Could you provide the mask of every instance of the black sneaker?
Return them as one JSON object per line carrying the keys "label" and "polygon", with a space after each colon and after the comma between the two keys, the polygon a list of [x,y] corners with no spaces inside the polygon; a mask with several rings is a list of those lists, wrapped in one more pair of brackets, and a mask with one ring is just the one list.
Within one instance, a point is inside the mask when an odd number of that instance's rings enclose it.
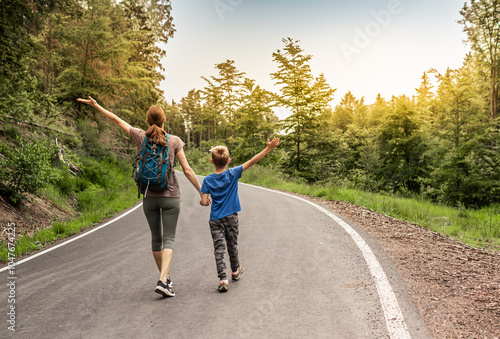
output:
{"label": "black sneaker", "polygon": [[155,292],[160,294],[164,296],[165,297],[173,297],[176,295],[175,294],[172,288],[172,283],[170,279],[169,277],[166,284],[159,280],[155,289]]}

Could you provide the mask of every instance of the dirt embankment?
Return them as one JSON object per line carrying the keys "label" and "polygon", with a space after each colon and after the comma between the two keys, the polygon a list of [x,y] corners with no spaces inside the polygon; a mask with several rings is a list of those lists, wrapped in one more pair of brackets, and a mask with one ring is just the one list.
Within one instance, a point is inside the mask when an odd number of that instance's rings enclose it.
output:
{"label": "dirt embankment", "polygon": [[[41,198],[32,195],[28,195],[28,198],[23,200],[20,206],[14,207],[5,201],[7,200],[1,197],[0,198],[0,228],[2,231],[6,229],[9,224],[15,224],[16,236],[31,235],[37,231],[51,226],[54,221],[65,221],[70,219],[74,216],[70,212],[61,210],[51,203]],[[8,234],[3,233],[1,239],[5,241]]]}

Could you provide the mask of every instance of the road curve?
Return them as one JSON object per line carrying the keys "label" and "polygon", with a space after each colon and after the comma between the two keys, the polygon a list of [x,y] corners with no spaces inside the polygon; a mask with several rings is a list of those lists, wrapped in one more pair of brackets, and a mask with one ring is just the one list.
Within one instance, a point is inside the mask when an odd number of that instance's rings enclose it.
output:
{"label": "road curve", "polygon": [[[15,304],[8,304],[8,297],[10,292],[8,270],[0,272],[0,303],[3,316],[0,337],[34,338],[214,338],[229,336],[239,338],[395,338],[381,302],[380,288],[368,266],[364,255],[346,229],[319,209],[293,197],[240,184],[240,196],[243,210],[240,214],[240,261],[246,270],[239,282],[230,282],[228,293],[220,294],[216,289],[218,283],[208,222],[209,209],[199,205],[199,196],[183,175],[179,175],[181,183],[182,204],[178,227],[174,260],[171,272],[176,298],[164,298],[153,292],[158,276],[150,250],[150,233],[141,208],[94,232],[16,266]],[[349,224],[370,248],[391,287],[403,318],[407,336],[414,338],[431,338],[430,333],[408,296],[403,282],[388,258],[375,241],[355,225]],[[15,305],[15,332],[9,330],[9,307]]]}

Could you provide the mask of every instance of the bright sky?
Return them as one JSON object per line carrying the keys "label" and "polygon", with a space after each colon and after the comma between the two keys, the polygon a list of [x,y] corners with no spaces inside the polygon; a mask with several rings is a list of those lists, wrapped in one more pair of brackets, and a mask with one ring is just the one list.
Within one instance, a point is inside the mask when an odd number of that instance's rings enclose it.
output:
{"label": "bright sky", "polygon": [[365,97],[365,103],[371,104],[379,93],[388,100],[393,95],[412,95],[420,84],[422,73],[432,67],[443,73],[447,67],[456,68],[461,66],[468,49],[464,44],[465,34],[457,22],[461,17],[459,12],[466,0],[307,0],[172,0],[173,18],[177,31],[166,47],[167,56],[163,61],[166,79],[161,83],[166,99],[178,101],[194,88],[201,89],[207,84],[199,77],[217,75],[214,65],[230,59],[235,61],[235,66],[262,87],[271,91],[277,91],[269,74],[277,70],[277,64],[273,61],[272,53],[283,47],[282,39],[289,37],[300,40],[299,44],[305,53],[313,56],[310,65],[314,75],[324,74],[331,87],[336,88],[334,105],[350,90],[357,98]]}

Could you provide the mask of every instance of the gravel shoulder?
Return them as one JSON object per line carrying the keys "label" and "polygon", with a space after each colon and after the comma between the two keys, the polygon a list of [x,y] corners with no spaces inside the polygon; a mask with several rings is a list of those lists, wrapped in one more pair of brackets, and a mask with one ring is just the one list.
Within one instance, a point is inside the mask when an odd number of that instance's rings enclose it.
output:
{"label": "gravel shoulder", "polygon": [[317,199],[312,199],[343,218],[356,224],[372,236],[389,256],[405,281],[409,292],[432,334],[436,338],[500,338],[500,253],[487,253],[414,224],[396,219],[350,203]]}

